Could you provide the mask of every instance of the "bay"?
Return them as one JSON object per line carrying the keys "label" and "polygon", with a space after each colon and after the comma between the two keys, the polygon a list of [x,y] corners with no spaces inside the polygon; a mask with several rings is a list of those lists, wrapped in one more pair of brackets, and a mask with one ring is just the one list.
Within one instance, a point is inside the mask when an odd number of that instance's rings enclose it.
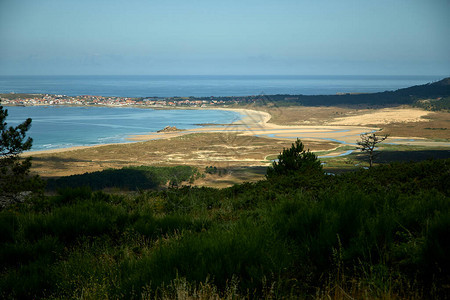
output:
{"label": "bay", "polygon": [[33,145],[32,150],[45,150],[78,146],[89,146],[102,144],[128,142],[127,137],[134,135],[145,134],[159,130],[167,126],[175,126],[180,129],[187,129],[199,127],[194,124],[210,123],[221,124],[230,123],[241,119],[241,115],[237,112],[220,110],[161,110],[121,107],[79,107],[57,106],[40,106],[20,107],[5,107],[8,111],[7,122],[9,126],[16,126],[27,118],[32,118],[32,126],[26,135],[33,138]]}

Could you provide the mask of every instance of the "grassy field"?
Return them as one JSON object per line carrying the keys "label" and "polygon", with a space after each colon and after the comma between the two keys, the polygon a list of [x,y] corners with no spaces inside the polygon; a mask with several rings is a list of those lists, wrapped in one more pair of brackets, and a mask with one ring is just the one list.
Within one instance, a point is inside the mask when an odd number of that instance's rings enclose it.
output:
{"label": "grassy field", "polygon": [[322,125],[335,118],[354,115],[359,113],[360,115],[364,110],[361,108],[337,107],[325,107],[327,106],[311,107],[296,106],[290,107],[266,107],[256,106],[251,109],[264,111],[270,113],[272,117],[269,122],[282,125]]}
{"label": "grassy field", "polygon": [[428,121],[424,122],[398,123],[388,124],[383,127],[382,133],[389,134],[393,136],[410,137],[416,137],[442,141],[450,141],[450,112],[434,112],[429,115],[424,117]]}
{"label": "grassy field", "polygon": [[[252,176],[253,171],[243,171],[243,167],[258,167],[270,165],[265,156],[276,155],[285,147],[290,147],[291,141],[248,136],[241,136],[234,133],[206,133],[204,134],[193,134],[167,139],[116,145],[111,145],[54,153],[33,155],[33,171],[44,177],[58,177],[97,171],[109,168],[120,168],[130,166],[139,166],[143,165],[158,166],[191,165],[202,169],[211,165],[224,169],[229,169],[237,181],[245,178],[244,174]],[[307,147],[314,151],[336,148],[337,143],[310,141],[305,141]]]}

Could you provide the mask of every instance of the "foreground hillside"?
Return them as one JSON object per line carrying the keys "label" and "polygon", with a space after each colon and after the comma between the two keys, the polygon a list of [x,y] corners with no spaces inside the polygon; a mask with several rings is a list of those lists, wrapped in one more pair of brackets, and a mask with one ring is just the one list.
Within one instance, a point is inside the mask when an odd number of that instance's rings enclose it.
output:
{"label": "foreground hillside", "polygon": [[317,165],[294,172],[270,173],[268,179],[256,183],[236,185],[225,189],[199,188],[175,188],[157,191],[151,190],[126,196],[93,192],[86,188],[60,190],[59,195],[51,197],[39,197],[29,202],[14,206],[0,212],[0,261],[1,265],[0,288],[1,298],[82,298],[86,299],[129,298],[209,299],[214,298],[331,298],[339,299],[358,298],[445,298],[449,295],[450,211],[450,159],[409,163],[395,163],[335,176],[326,176]]}

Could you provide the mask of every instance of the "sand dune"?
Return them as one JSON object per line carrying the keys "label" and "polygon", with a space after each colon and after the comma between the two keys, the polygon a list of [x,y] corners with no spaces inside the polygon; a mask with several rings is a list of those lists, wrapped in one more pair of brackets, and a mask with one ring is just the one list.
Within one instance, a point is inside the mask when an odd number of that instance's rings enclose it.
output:
{"label": "sand dune", "polygon": [[429,121],[423,117],[428,116],[431,112],[418,109],[395,109],[385,108],[387,109],[382,109],[372,112],[354,116],[350,116],[341,118],[337,118],[333,121],[328,122],[329,125],[353,125],[360,126],[378,124],[405,123],[410,122],[425,122]]}

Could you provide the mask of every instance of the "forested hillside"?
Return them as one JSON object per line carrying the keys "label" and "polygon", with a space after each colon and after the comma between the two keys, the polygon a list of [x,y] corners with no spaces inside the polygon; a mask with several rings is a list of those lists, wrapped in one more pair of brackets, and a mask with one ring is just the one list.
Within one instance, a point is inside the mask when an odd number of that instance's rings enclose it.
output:
{"label": "forested hillside", "polygon": [[271,95],[266,97],[278,105],[294,105],[315,106],[328,105],[326,106],[345,105],[363,105],[361,104],[382,106],[391,105],[408,104],[412,104],[419,99],[426,99],[444,97],[450,96],[450,77],[437,82],[400,89],[395,91],[388,91],[376,93],[358,94],[326,95]]}

